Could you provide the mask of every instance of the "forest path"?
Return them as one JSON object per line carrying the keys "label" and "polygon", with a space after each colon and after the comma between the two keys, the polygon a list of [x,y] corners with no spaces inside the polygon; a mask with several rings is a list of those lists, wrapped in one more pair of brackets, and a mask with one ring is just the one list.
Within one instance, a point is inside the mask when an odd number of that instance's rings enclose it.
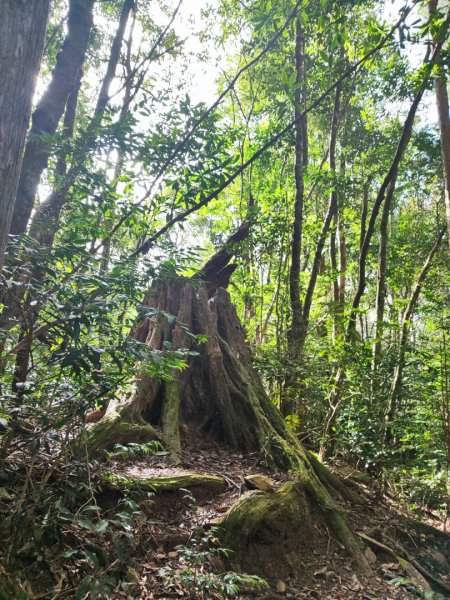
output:
{"label": "forest path", "polygon": [[[365,579],[358,575],[351,559],[331,534],[324,520],[315,519],[312,538],[299,538],[295,551],[301,563],[300,577],[289,575],[290,564],[274,561],[284,572],[275,571],[267,581],[271,590],[257,591],[244,582],[239,596],[219,594],[218,590],[225,580],[221,573],[231,568],[224,560],[226,548],[221,547],[219,526],[231,508],[244,497],[257,500],[278,493],[288,479],[286,474],[268,467],[262,454],[242,454],[198,436],[195,431],[183,426],[183,463],[174,467],[165,451],[143,457],[111,455],[95,473],[96,504],[101,512],[100,526],[107,518],[109,526],[96,536],[73,518],[64,521],[61,538],[52,546],[41,551],[41,562],[36,561],[36,552],[29,543],[20,550],[14,577],[17,581],[26,582],[28,593],[21,595],[5,595],[5,586],[13,576],[0,566],[0,599],[25,598],[32,600],[70,598],[61,586],[76,580],[81,569],[117,577],[106,597],[115,600],[147,600],[181,598],[204,600],[226,598],[273,600],[285,598],[327,600],[409,600],[415,598],[434,600],[450,599],[450,534],[442,531],[442,523],[432,513],[424,513],[422,523],[412,519],[412,514],[401,508],[398,499],[381,496],[376,482],[364,474],[342,465],[335,471],[364,499],[358,506],[336,499],[353,530],[360,535],[362,547],[373,573]],[[274,513],[274,527],[259,540],[262,554],[285,557],[279,514]],[[12,482],[4,488],[8,495],[0,499],[0,507],[7,509],[21,489]],[[249,490],[248,480],[258,474],[269,487],[268,491]],[[96,571],[85,562],[89,552],[95,553],[100,565]],[[133,515],[128,521],[123,519],[126,502]],[[228,581],[237,582],[239,575],[227,573]],[[75,544],[85,551],[85,555],[72,551]],[[433,579],[445,586],[429,588]],[[119,558],[110,562],[114,547]],[[250,575],[253,570],[252,562],[246,570]],[[124,534],[123,524],[130,525]],[[68,548],[71,557],[63,555]]]}
{"label": "forest path", "polygon": [[[182,466],[173,466],[166,454],[150,456],[131,463],[116,462],[112,467],[111,472],[137,482],[172,482],[170,490],[156,486],[155,493],[144,499],[145,493],[139,499],[147,532],[145,545],[141,547],[142,555],[135,560],[141,594],[136,598],[201,598],[190,595],[183,582],[174,583],[173,575],[186,569],[191,553],[202,549],[202,540],[215,538],[214,527],[219,525],[224,515],[243,494],[248,494],[249,487],[244,480],[256,474],[268,477],[276,490],[287,480],[286,474],[271,469],[261,461],[261,455],[234,453],[219,445],[197,437],[194,431],[184,430]],[[445,589],[426,595],[427,585],[423,578],[424,592],[420,591],[420,574],[410,570],[401,555],[405,552],[409,559],[446,585],[450,586],[450,536],[431,526],[415,522],[390,499],[382,496],[377,492],[375,483],[366,478],[364,484],[349,477],[347,482],[366,498],[361,506],[355,507],[341,502],[341,507],[354,529],[364,537],[363,543],[367,543],[366,554],[373,569],[373,575],[364,581],[356,575],[351,563],[339,547],[332,543],[329,532],[321,532],[325,542],[314,551],[305,563],[305,573],[301,580],[287,577],[268,580],[271,590],[258,594],[249,588],[240,598],[314,598],[320,600],[341,600],[352,598],[363,600],[404,600],[420,597],[437,599],[450,598]],[[206,562],[220,570],[220,561],[217,555],[206,551]],[[388,551],[367,541],[374,538],[386,546]],[[223,484],[209,485],[211,476]],[[198,573],[199,580],[207,571],[203,566]],[[220,598],[211,592],[203,598]],[[203,486],[201,476],[206,476]],[[352,473],[358,480],[358,472]],[[151,489],[145,484],[142,489]]]}

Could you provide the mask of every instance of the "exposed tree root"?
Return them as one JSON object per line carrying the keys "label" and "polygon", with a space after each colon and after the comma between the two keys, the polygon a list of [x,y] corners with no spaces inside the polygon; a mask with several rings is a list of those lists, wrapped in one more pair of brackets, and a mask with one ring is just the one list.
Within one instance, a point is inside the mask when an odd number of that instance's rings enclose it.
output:
{"label": "exposed tree root", "polygon": [[370,572],[370,568],[344,518],[331,500],[321,493],[317,494],[310,486],[305,487],[299,479],[285,484],[273,494],[256,491],[249,492],[240,499],[221,520],[220,525],[224,530],[224,545],[234,550],[232,559],[233,567],[247,571],[252,570],[264,576],[279,577],[299,576],[305,571],[305,564],[317,542],[318,533],[314,523],[322,521],[328,526],[353,557],[358,571],[367,576]]}
{"label": "exposed tree root", "polygon": [[111,475],[107,477],[107,483],[112,486],[120,489],[148,491],[155,493],[160,493],[185,489],[197,489],[215,492],[223,491],[227,487],[225,481],[222,477],[197,473],[188,472],[171,476],[149,477],[139,477]]}
{"label": "exposed tree root", "polygon": [[170,382],[166,382],[166,401],[163,406],[161,420],[162,418],[162,435],[164,443],[169,450],[173,464],[177,465],[181,464],[181,458],[180,421],[180,409],[181,405],[180,386],[178,374],[174,374],[174,379]]}
{"label": "exposed tree root", "polygon": [[233,568],[270,577],[283,578],[301,573],[305,556],[311,551],[315,533],[313,529],[313,520],[305,493],[297,483],[289,482],[274,493],[266,493],[258,491],[252,491],[245,494],[239,499],[221,521],[220,525],[224,530],[223,546],[234,550],[231,560]]}
{"label": "exposed tree root", "polygon": [[139,443],[144,443],[157,438],[154,428],[143,420],[139,415],[132,414],[127,409],[127,404],[122,407],[111,410],[97,423],[91,428],[87,430],[85,435],[77,443],[79,454],[86,450],[89,456],[96,456],[104,450],[113,448],[116,444]]}
{"label": "exposed tree root", "polygon": [[361,532],[358,532],[359,537],[362,539],[376,551],[385,553],[389,555],[402,566],[415,584],[425,592],[431,592],[432,588],[430,584],[439,592],[450,594],[450,585],[438,579],[417,561],[408,554],[402,546],[396,542],[390,541],[391,544],[395,544],[395,550],[389,546]]}
{"label": "exposed tree root", "polygon": [[336,494],[353,505],[359,505],[363,503],[363,499],[354,491],[349,488],[342,479],[337,476],[330,470],[324,466],[314,454],[310,453],[310,460],[313,467],[314,471],[320,480],[334,497]]}

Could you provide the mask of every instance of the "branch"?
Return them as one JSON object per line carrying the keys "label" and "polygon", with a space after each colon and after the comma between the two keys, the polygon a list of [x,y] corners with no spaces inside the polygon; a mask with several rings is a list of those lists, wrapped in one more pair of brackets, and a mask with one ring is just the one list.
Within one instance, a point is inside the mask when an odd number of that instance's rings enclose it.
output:
{"label": "branch", "polygon": [[[384,201],[389,201],[395,190],[399,167],[404,157],[405,152],[411,138],[416,112],[426,88],[432,69],[438,57],[445,39],[442,39],[435,47],[431,60],[427,64],[427,71],[407,115],[392,163],[381,185],[374,203],[361,247],[358,270],[359,268],[358,286],[353,299],[347,329],[346,338],[349,342],[356,324],[356,314],[366,286],[366,263],[372,237],[375,229],[375,224],[381,207]],[[447,26],[450,21],[450,10],[446,18]],[[428,48],[425,61],[429,54]]]}
{"label": "branch", "polygon": [[309,113],[321,104],[336,88],[341,83],[354,73],[364,64],[383,48],[396,30],[402,23],[411,10],[411,8],[407,8],[399,20],[382,40],[363,57],[343,73],[343,75],[339,78],[306,109],[300,113],[300,115],[269,140],[235,171],[233,175],[213,192],[201,201],[185,211],[174,217],[163,227],[154,234],[145,242],[136,249],[126,260],[133,258],[141,254],[146,254],[153,245],[155,241],[167,231],[176,223],[182,221],[191,214],[196,211],[205,206],[225,189],[244,171],[252,164],[268,149],[273,146],[280,140],[299,122]]}
{"label": "branch", "polygon": [[219,105],[228,93],[233,89],[235,84],[242,75],[259,61],[274,45],[285,30],[292,19],[297,15],[300,5],[303,0],[297,0],[296,4],[283,25],[275,34],[259,54],[243,67],[239,69],[228,85],[211,106],[204,112],[178,144],[160,168],[148,190],[132,209],[122,216],[108,235],[95,250],[96,251],[108,240],[112,237],[131,214],[136,207],[142,205],[151,195],[156,185],[173,161],[184,148],[186,144],[192,137],[198,128]]}

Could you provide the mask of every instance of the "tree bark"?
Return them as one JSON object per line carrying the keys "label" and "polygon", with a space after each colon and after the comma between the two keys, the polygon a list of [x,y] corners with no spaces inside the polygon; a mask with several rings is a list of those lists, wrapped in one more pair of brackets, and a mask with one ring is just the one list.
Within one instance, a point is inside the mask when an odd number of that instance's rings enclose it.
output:
{"label": "tree bark", "polygon": [[331,231],[329,247],[330,260],[330,264],[333,275],[333,285],[331,290],[333,299],[333,312],[332,335],[333,346],[337,341],[339,328],[338,325],[338,320],[337,309],[339,302],[339,287],[337,274],[338,270],[337,247],[336,243],[337,235],[337,216],[335,215],[333,219],[333,227]]}
{"label": "tree bark", "polygon": [[377,397],[379,385],[379,378],[378,367],[381,356],[382,344],[383,327],[386,297],[387,293],[386,278],[388,239],[388,228],[389,218],[395,185],[395,181],[393,181],[388,190],[383,208],[382,216],[380,222],[380,237],[378,258],[377,277],[376,310],[375,339],[373,346],[371,391],[372,401]]}
{"label": "tree bark", "polygon": [[[304,301],[303,314],[303,319],[304,327],[302,332],[304,337],[300,341],[303,349],[306,339],[307,330],[315,287],[320,268],[324,246],[333,218],[337,215],[338,203],[338,193],[336,187],[336,182],[334,182],[330,195],[329,205],[316,248],[312,266],[310,278]],[[342,84],[338,84],[336,88],[335,99],[330,132],[329,157],[330,171],[335,178],[336,176],[336,147],[338,130],[340,113],[340,105],[342,88]]]}
{"label": "tree bark", "polygon": [[[65,157],[58,158],[55,170],[55,188],[48,198],[37,207],[30,224],[30,229],[29,236],[41,244],[51,248],[57,229],[57,224],[64,199],[60,191],[60,186],[66,174],[67,168],[67,162]],[[81,83],[82,70],[80,68],[78,80],[73,91],[68,98],[64,117],[63,128],[63,134],[66,139],[71,139],[73,136],[79,94]]]}
{"label": "tree bark", "polygon": [[0,273],[4,263],[4,255],[11,223],[23,159],[23,151],[26,133],[28,128],[32,101],[44,46],[49,10],[49,0],[1,0],[0,39],[0,213]]}
{"label": "tree bark", "polygon": [[308,142],[303,138],[305,130],[301,117],[302,111],[302,104],[305,94],[303,90],[304,84],[304,77],[303,32],[300,17],[296,18],[295,51],[296,85],[294,103],[294,117],[296,122],[295,129],[295,163],[294,167],[295,191],[294,217],[292,234],[291,253],[291,263],[289,275],[289,288],[291,312],[291,325],[288,334],[288,352],[291,362],[291,372],[286,381],[284,396],[282,402],[281,410],[285,416],[298,412],[298,371],[302,358],[302,349],[300,341],[304,336],[303,310],[301,296],[301,284],[300,280],[303,220],[304,191],[303,162],[305,156],[304,146]]}
{"label": "tree bark", "polygon": [[109,92],[111,84],[115,77],[127,24],[129,19],[129,16],[135,5],[135,0],[124,0],[119,20],[119,24],[112,44],[106,73],[102,83],[96,106],[95,113],[98,114],[102,112],[106,106],[109,100]]}
{"label": "tree bark", "polygon": [[[337,334],[341,334],[343,327],[343,322],[345,306],[346,281],[347,265],[347,254],[345,228],[343,198],[339,193],[338,195],[337,222],[337,230],[339,246],[339,272],[337,280],[337,304],[335,308],[336,318]],[[345,162],[343,158],[341,167],[343,175],[345,172]]]}
{"label": "tree bark", "polygon": [[[438,119],[440,130],[441,152],[442,156],[444,180],[444,193],[448,239],[449,249],[450,247],[450,126],[449,103],[447,85],[447,80],[444,67],[441,65],[437,65],[436,70],[436,75],[434,80],[436,100],[438,113]],[[430,18],[436,16],[437,10],[438,0],[430,0],[428,5],[429,9]],[[437,36],[433,36],[433,44],[435,48],[439,41]]]}
{"label": "tree bark", "polygon": [[95,0],[71,0],[69,5],[68,24],[68,32],[54,68],[49,86],[37,105],[32,117],[32,125],[29,139],[26,146],[10,230],[11,234],[20,234],[25,232],[30,218],[41,176],[47,165],[51,149],[46,137],[55,133],[66,106],[69,96],[76,87],[80,71],[84,61],[93,21],[92,11]]}
{"label": "tree bark", "polygon": [[363,189],[362,206],[361,217],[360,236],[359,249],[361,253],[364,242],[365,235],[366,231],[367,220],[369,197],[369,192],[371,180],[370,177],[364,185]]}
{"label": "tree bark", "polygon": [[[36,308],[31,308],[30,303],[34,300],[34,296],[26,287],[27,281],[39,288],[45,274],[45,267],[41,264],[36,264],[30,268],[26,276],[22,275],[22,285],[17,291],[16,306],[10,305],[0,318],[0,328],[13,318],[11,310],[15,312],[20,302],[24,300],[21,310],[22,318],[27,317],[27,322],[22,322],[19,343],[23,345],[16,355],[15,368],[12,384],[12,391],[17,394],[17,399],[20,403],[24,390],[16,384],[24,384],[27,378],[33,340],[33,331],[39,312]],[[29,235],[39,243],[51,247],[53,243],[57,228],[56,225],[61,207],[57,189],[50,195],[51,203],[45,202],[39,205],[31,222]],[[81,83],[81,69],[76,87],[68,99],[64,118],[63,133],[67,138],[72,138],[79,90]],[[66,170],[66,158],[59,158],[56,165],[56,175],[59,180],[64,177]]]}

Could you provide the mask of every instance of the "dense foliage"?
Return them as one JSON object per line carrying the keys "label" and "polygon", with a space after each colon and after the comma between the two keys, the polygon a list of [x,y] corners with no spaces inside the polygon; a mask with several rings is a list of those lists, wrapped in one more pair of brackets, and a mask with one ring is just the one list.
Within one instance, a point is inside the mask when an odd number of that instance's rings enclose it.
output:
{"label": "dense foliage", "polygon": [[[138,319],[150,313],[142,301],[150,284],[159,278],[187,278],[245,221],[251,222],[250,236],[235,249],[238,266],[229,288],[267,390],[296,434],[325,460],[346,462],[381,477],[384,485],[399,490],[410,508],[432,507],[446,519],[450,509],[450,446],[448,249],[444,198],[446,191],[440,141],[448,146],[435,115],[435,80],[446,81],[448,66],[448,16],[440,5],[420,1],[401,3],[371,1],[217,0],[192,16],[186,2],[55,0],[52,5],[32,120],[6,254],[0,294],[0,477],[11,459],[23,455],[40,464],[36,484],[31,473],[16,519],[28,519],[43,545],[66,518],[100,534],[109,524],[72,512],[76,495],[90,508],[92,492],[79,482],[93,466],[72,454],[72,440],[83,432],[87,413],[128,395],[140,373],[169,380],[205,340],[196,338],[191,349],[151,348],[131,336]],[[50,498],[42,490],[57,468],[65,474]],[[38,457],[52,456],[55,447],[63,447],[61,464],[42,465]],[[125,532],[138,507],[126,505],[120,518]],[[76,59],[79,68],[61,67],[64,54]],[[58,82],[71,77],[66,94],[58,98]],[[67,37],[83,35],[87,41],[67,47]],[[11,547],[25,544],[23,530]],[[133,542],[124,536],[118,554]]]}

